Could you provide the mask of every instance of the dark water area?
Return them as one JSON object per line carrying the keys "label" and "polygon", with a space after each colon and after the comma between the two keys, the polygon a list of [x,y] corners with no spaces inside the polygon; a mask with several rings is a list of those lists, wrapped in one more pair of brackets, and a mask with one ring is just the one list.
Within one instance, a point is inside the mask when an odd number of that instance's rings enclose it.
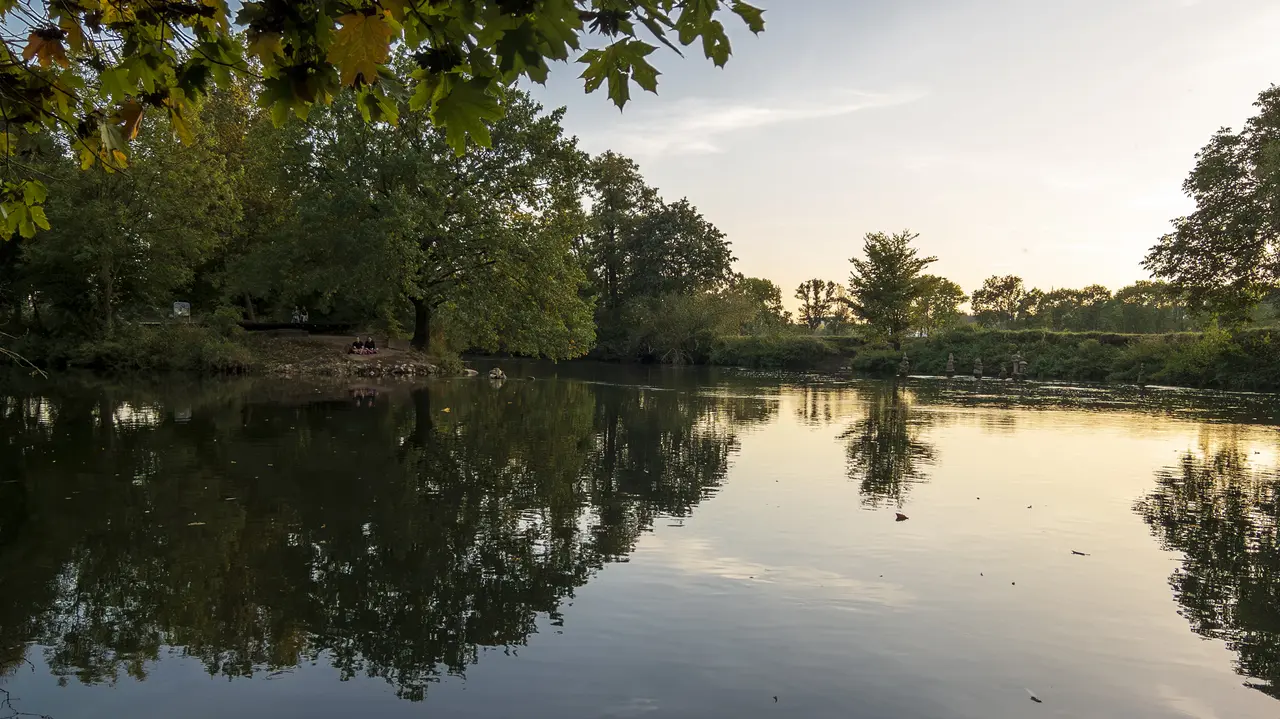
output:
{"label": "dark water area", "polygon": [[1280,404],[1274,396],[914,378],[904,384],[719,370],[507,362],[508,382],[456,378],[418,383],[250,380],[121,382],[89,378],[9,379],[0,394],[0,719],[26,712],[54,717],[836,717],[899,718],[1112,717],[1218,719],[1280,716],[1280,543],[1277,538]]}

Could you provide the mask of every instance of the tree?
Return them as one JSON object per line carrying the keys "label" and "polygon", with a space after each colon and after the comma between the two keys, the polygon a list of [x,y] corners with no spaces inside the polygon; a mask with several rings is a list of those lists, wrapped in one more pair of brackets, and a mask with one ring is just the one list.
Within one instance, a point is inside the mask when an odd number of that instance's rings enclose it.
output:
{"label": "tree", "polygon": [[837,286],[834,282],[813,278],[800,284],[795,291],[795,298],[801,301],[800,312],[800,321],[811,330],[816,330],[831,313],[832,307],[836,304]]}
{"label": "tree", "polygon": [[1008,275],[1006,276],[992,276],[985,280],[981,288],[972,292],[971,305],[972,309],[979,322],[1009,329],[1028,312],[1026,301],[1029,295],[1020,277]]}
{"label": "tree", "polygon": [[780,288],[767,278],[740,277],[734,279],[727,293],[740,297],[752,316],[747,325],[741,329],[747,332],[753,332],[775,330],[791,323],[791,315],[783,307]]}
{"label": "tree", "polygon": [[617,309],[624,301],[623,285],[629,266],[626,248],[627,240],[642,217],[661,202],[656,190],[646,185],[637,164],[631,159],[608,150],[592,160],[590,167],[589,197],[592,204],[589,229],[580,253],[601,299],[600,306],[605,309]]}
{"label": "tree", "polygon": [[[46,207],[56,226],[36,241],[22,243],[22,270],[35,298],[41,322],[48,322],[46,329],[89,337],[112,337],[120,316],[159,315],[178,298],[174,292],[191,286],[195,269],[223,243],[240,215],[240,206],[226,162],[214,152],[212,130],[198,114],[186,117],[194,140],[192,147],[178,152],[176,138],[163,132],[149,132],[135,145],[134,162],[129,174],[80,173],[62,148],[54,146],[43,153],[42,174],[56,191]],[[149,129],[157,120],[146,120]]]}
{"label": "tree", "polygon": [[912,308],[921,291],[921,271],[937,259],[933,257],[920,258],[910,245],[919,235],[908,230],[891,235],[880,232],[866,234],[863,249],[865,258],[854,257],[849,260],[853,265],[849,283],[851,297],[845,301],[856,316],[866,321],[874,331],[887,339],[897,351],[900,347],[902,336],[910,327]]}
{"label": "tree", "polygon": [[1280,87],[1273,85],[1261,93],[1254,106],[1259,109],[1238,134],[1223,127],[1196,156],[1196,165],[1182,185],[1184,192],[1195,202],[1196,208],[1190,215],[1173,220],[1173,231],[1161,237],[1144,260],[1144,266],[1157,278],[1166,279],[1186,295],[1193,306],[1204,305],[1231,321],[1243,320],[1268,289],[1280,282],[1280,221],[1275,211],[1280,202],[1280,161],[1275,150],[1275,139],[1280,129]]}
{"label": "tree", "polygon": [[732,263],[734,258],[724,234],[704,217],[686,198],[674,203],[654,202],[638,217],[623,238],[621,249],[627,271],[620,282],[623,297],[653,296],[671,293],[686,293],[723,288],[733,281]]}
{"label": "tree", "polygon": [[[329,103],[345,89],[358,93],[353,107],[380,132],[390,127],[405,110],[424,113],[459,154],[470,140],[483,147],[490,143],[489,126],[508,110],[507,88],[519,78],[545,82],[551,61],[578,60],[588,93],[606,85],[610,99],[621,107],[628,101],[631,83],[656,92],[658,72],[647,59],[657,46],[638,38],[641,27],[669,48],[701,41],[703,54],[722,67],[732,51],[722,21],[725,10],[738,15],[755,34],[764,29],[763,11],[740,0],[725,3],[696,0],[544,0],[355,0],[348,2],[257,0],[242,3],[233,26],[226,0],[43,2],[13,0],[0,4],[0,70],[6,90],[0,97],[6,154],[13,154],[38,136],[60,133],[85,164],[122,169],[144,113],[166,117],[174,132],[188,139],[196,103],[215,86],[229,84],[236,74],[256,79],[260,100],[279,125],[292,113],[304,118],[312,107]],[[47,223],[40,209],[44,188],[28,171],[6,162],[0,200],[9,232],[29,237]],[[413,57],[414,68],[407,84],[389,67],[394,46]]]}
{"label": "tree", "polygon": [[396,127],[376,132],[347,110],[355,95],[314,116],[313,130],[300,141],[306,157],[307,180],[298,201],[299,217],[290,242],[293,259],[285,279],[294,294],[312,293],[325,308],[348,302],[364,308],[365,314],[387,315],[409,305],[414,348],[427,349],[434,330],[450,329],[453,344],[559,358],[585,354],[594,340],[590,306],[578,292],[586,279],[572,252],[572,242],[586,228],[578,194],[584,159],[560,126],[561,111],[546,113],[526,93],[512,91],[506,115],[494,124],[491,144],[458,157],[448,146],[444,133],[419,116],[405,116]]}
{"label": "tree", "polygon": [[919,291],[911,310],[913,327],[927,337],[938,330],[945,329],[955,325],[961,316],[959,306],[969,298],[959,285],[945,278],[932,275],[922,275],[919,279]]}

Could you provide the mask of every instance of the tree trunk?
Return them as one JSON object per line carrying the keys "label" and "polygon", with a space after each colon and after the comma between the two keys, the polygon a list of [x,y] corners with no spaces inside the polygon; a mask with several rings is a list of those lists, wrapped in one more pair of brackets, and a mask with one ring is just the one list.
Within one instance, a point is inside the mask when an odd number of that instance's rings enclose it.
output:
{"label": "tree trunk", "polygon": [[256,315],[254,305],[250,295],[247,291],[244,295],[244,301],[247,319],[250,322],[256,322]]}
{"label": "tree trunk", "polygon": [[427,300],[418,298],[410,298],[414,308],[414,331],[410,346],[416,350],[423,351],[427,350],[429,345],[431,310]]}

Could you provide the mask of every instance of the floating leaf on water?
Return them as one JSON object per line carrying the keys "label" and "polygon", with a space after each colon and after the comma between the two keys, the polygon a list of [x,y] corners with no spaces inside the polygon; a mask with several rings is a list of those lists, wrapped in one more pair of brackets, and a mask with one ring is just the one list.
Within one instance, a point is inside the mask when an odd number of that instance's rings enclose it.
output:
{"label": "floating leaf on water", "polygon": [[191,522],[186,526],[203,526],[207,523],[200,521],[194,521],[196,522]]}
{"label": "floating leaf on water", "polygon": [[1036,703],[1043,703],[1041,699],[1036,696],[1034,692],[1028,688],[1024,688],[1027,693],[1032,701]]}
{"label": "floating leaf on water", "polygon": [[908,516],[900,512],[895,512],[895,521],[900,522],[909,519]]}

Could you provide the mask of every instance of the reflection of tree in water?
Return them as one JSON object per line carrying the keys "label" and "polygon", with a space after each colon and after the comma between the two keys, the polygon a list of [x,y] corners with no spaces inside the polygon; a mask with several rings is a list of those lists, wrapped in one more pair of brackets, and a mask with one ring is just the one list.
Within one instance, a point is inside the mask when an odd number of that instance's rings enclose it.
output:
{"label": "reflection of tree in water", "polygon": [[840,421],[857,411],[859,407],[859,392],[850,388],[836,388],[817,385],[809,385],[796,388],[792,394],[795,399],[794,415],[799,422],[814,426],[825,425]]}
{"label": "reflection of tree in water", "polygon": [[[484,647],[519,647],[535,629],[540,615],[560,623],[560,604],[606,562],[623,558],[660,514],[685,515],[724,480],[735,445],[734,426],[769,414],[758,402],[563,382],[441,383],[359,409],[348,399],[248,403],[244,389],[174,401],[170,396],[125,406],[111,390],[8,401],[0,415],[0,432],[14,440],[0,446],[0,462],[24,471],[0,491],[0,649],[39,642],[54,673],[86,682],[115,681],[122,673],[141,678],[167,648],[200,659],[211,674],[242,677],[323,657],[346,675],[385,677],[404,698],[419,699],[441,673],[462,673]],[[190,421],[176,422],[168,405],[193,405]],[[0,653],[0,672],[23,659]],[[31,410],[38,402],[55,406],[42,416]]]}
{"label": "reflection of tree in water", "polygon": [[910,393],[896,385],[876,385],[866,393],[866,416],[856,422],[840,436],[846,442],[847,465],[850,479],[859,482],[863,503],[872,507],[891,505],[902,507],[912,484],[926,481],[925,466],[933,464],[935,453],[933,447],[920,438],[927,416],[912,412],[912,398]]}
{"label": "reflection of tree in water", "polygon": [[1246,455],[1232,441],[1218,448],[1186,453],[1179,464],[1157,472],[1155,488],[1135,506],[1165,548],[1185,554],[1181,565],[1168,580],[1185,616],[1199,635],[1224,641],[1237,656],[1235,671],[1254,680],[1246,684],[1280,699],[1280,545],[1277,541],[1278,497],[1280,482],[1273,467],[1262,470],[1251,466]]}

